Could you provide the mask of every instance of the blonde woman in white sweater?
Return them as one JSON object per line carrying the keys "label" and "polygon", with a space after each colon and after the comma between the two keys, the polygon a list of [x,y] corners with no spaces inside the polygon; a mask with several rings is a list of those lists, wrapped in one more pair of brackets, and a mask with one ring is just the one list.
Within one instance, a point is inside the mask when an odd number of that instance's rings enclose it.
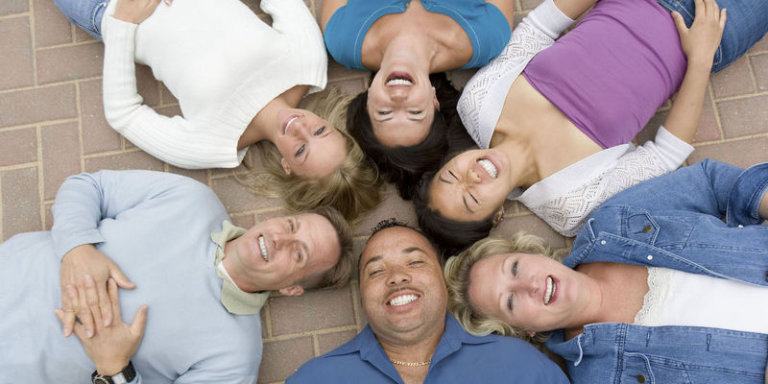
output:
{"label": "blonde woman in white sweater", "polygon": [[[322,90],[327,82],[327,57],[319,27],[302,0],[263,0],[259,6],[274,19],[271,27],[238,0],[186,0],[158,5],[161,1],[115,0],[56,0],[56,4],[71,21],[105,43],[103,86],[105,114],[110,125],[126,138],[148,153],[170,164],[184,168],[231,168],[239,166],[251,144],[270,142],[279,154],[271,165],[274,169],[256,170],[253,179],[270,186],[251,185],[259,192],[282,195],[289,208],[298,210],[322,204],[335,205],[350,219],[378,203],[378,188],[374,171],[352,139],[342,130],[344,114],[325,109],[340,122],[330,122],[307,110],[296,108],[304,95]],[[183,116],[165,117],[146,105],[137,91],[134,62],[148,65],[179,101]],[[260,145],[260,151],[274,151],[271,145]]]}

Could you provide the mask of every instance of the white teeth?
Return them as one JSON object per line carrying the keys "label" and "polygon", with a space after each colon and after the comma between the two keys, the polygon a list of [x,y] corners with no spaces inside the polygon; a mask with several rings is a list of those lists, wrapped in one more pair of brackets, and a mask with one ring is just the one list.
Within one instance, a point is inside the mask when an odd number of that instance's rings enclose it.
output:
{"label": "white teeth", "polygon": [[408,294],[408,295],[399,296],[391,300],[388,304],[391,306],[399,306],[407,304],[412,302],[419,298],[418,297],[418,296],[412,294]]}
{"label": "white teeth", "polygon": [[393,78],[386,82],[387,87],[388,86],[405,85],[413,85],[413,82],[407,79],[401,78]]}
{"label": "white teeth", "polygon": [[299,116],[295,116],[291,118],[290,118],[286,125],[285,126],[283,133],[285,135],[288,130],[289,126],[296,120],[300,117]]}
{"label": "white teeth", "polygon": [[498,173],[497,169],[494,164],[490,161],[486,159],[481,159],[477,161],[483,168],[492,178],[492,179],[496,179]]}
{"label": "white teeth", "polygon": [[258,241],[261,252],[263,257],[265,261],[269,260],[267,247],[263,236],[259,236]]}
{"label": "white teeth", "polygon": [[553,296],[556,291],[556,286],[555,286],[553,278],[549,275],[547,278],[547,285],[545,297],[544,302],[545,305],[549,304]]}

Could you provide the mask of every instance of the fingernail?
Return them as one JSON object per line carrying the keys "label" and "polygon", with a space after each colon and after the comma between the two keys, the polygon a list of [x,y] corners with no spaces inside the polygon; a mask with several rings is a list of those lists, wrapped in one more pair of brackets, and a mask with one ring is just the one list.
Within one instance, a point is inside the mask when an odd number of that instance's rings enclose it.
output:
{"label": "fingernail", "polygon": [[110,319],[104,319],[103,321],[103,325],[106,327],[107,325],[108,327],[110,323]]}
{"label": "fingernail", "polygon": [[85,332],[87,338],[91,338],[93,334],[93,332],[89,330],[87,330],[86,333]]}
{"label": "fingernail", "polygon": [[66,288],[67,292],[70,293],[74,293],[74,287],[71,285],[67,285]]}

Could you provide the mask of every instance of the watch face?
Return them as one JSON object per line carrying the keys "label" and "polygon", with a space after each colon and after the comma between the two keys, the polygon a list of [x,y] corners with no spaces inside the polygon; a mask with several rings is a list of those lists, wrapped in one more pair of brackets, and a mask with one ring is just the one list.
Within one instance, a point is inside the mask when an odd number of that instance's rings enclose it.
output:
{"label": "watch face", "polygon": [[100,376],[102,375],[98,375],[94,377],[92,381],[93,384],[112,384],[112,381],[108,378]]}

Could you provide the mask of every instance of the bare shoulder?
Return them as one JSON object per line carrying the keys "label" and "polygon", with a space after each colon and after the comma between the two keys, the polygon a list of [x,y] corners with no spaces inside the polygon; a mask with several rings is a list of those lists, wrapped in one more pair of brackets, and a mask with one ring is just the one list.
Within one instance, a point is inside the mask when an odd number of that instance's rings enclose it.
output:
{"label": "bare shoulder", "polygon": [[486,0],[486,3],[492,4],[495,6],[503,13],[509,24],[510,31],[514,28],[513,22],[514,22],[513,18],[514,6],[515,2],[510,0]]}
{"label": "bare shoulder", "polygon": [[347,0],[324,0],[321,13],[321,28],[324,33],[325,27],[332,16],[337,10],[347,4]]}

